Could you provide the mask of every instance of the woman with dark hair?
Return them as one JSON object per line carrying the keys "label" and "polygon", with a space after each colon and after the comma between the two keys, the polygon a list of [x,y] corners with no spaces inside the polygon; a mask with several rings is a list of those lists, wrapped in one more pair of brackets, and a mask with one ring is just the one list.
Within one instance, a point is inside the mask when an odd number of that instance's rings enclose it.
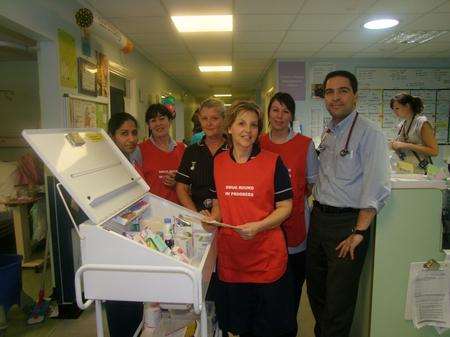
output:
{"label": "woman with dark hair", "polygon": [[[137,329],[143,317],[143,304],[139,302],[113,301],[106,301],[105,305],[110,337],[132,337]],[[112,139],[125,156],[133,163],[132,157],[136,156],[138,151],[137,145],[138,141],[138,125],[136,119],[131,115],[127,113],[118,113],[111,116],[108,125],[108,133]]]}
{"label": "woman with dark hair", "polygon": [[390,102],[390,106],[396,116],[404,120],[398,126],[398,130],[396,139],[390,142],[390,147],[395,150],[400,160],[406,161],[413,164],[416,172],[423,172],[429,163],[432,163],[431,157],[437,156],[439,151],[432,127],[425,116],[421,115],[424,107],[421,99],[405,93],[400,93],[392,98]]}
{"label": "woman with dark hair", "polygon": [[268,108],[268,116],[270,131],[260,137],[261,148],[279,154],[289,171],[290,175],[293,193],[293,206],[291,216],[285,220],[281,226],[285,234],[289,253],[288,259],[295,278],[295,297],[298,310],[303,285],[305,278],[306,244],[307,230],[309,226],[309,213],[306,197],[311,194],[312,186],[316,180],[318,172],[318,159],[312,139],[296,132],[291,128],[295,117],[295,101],[289,93],[278,92],[271,98]]}
{"label": "woman with dark hair", "polygon": [[150,192],[175,203],[179,203],[175,188],[175,175],[182,158],[185,148],[184,143],[174,141],[171,137],[169,133],[170,128],[173,117],[172,113],[162,104],[151,104],[147,110],[145,118],[150,134],[149,139],[139,144],[139,148],[142,156],[141,170],[145,180],[150,187]]}
{"label": "woman with dark hair", "polygon": [[108,133],[114,142],[126,157],[130,160],[132,156],[135,152],[137,148],[138,140],[138,125],[137,121],[134,116],[124,112],[112,115],[108,123]]}
{"label": "woman with dark hair", "polygon": [[[217,237],[218,262],[217,267],[218,279],[215,297],[217,317],[222,331],[237,334],[241,337],[264,337],[295,336],[296,320],[295,305],[293,297],[293,279],[287,263],[287,251],[284,237],[280,224],[289,217],[292,207],[292,190],[288,172],[279,155],[262,149],[258,146],[258,138],[262,128],[261,112],[256,104],[246,101],[240,101],[233,104],[227,114],[225,123],[230,149],[217,155],[214,161],[214,180],[213,207],[211,211],[211,218],[231,225],[231,227],[219,227]],[[205,228],[209,230],[211,225],[204,224]]]}

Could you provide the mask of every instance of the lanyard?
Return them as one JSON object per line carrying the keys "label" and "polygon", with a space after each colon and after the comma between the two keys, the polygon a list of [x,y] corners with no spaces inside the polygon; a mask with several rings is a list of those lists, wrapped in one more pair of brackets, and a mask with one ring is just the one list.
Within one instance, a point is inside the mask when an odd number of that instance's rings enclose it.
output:
{"label": "lanyard", "polygon": [[[407,129],[405,134],[404,134],[406,143],[408,140],[408,138],[410,130],[415,118],[415,116],[413,116],[413,117],[410,124]],[[404,129],[404,127],[407,122],[407,120],[405,120],[404,123],[402,123],[400,130],[399,129],[397,137],[399,137],[401,133]]]}
{"label": "lanyard", "polygon": [[[355,116],[352,122],[349,132],[348,132],[344,148],[340,151],[340,157],[344,157],[350,153],[348,149],[348,145],[351,138],[356,121],[358,117],[358,112],[356,112]],[[317,149],[318,154],[324,150],[325,149],[325,145],[323,144],[326,139],[331,132],[331,131],[328,127],[325,132]]]}

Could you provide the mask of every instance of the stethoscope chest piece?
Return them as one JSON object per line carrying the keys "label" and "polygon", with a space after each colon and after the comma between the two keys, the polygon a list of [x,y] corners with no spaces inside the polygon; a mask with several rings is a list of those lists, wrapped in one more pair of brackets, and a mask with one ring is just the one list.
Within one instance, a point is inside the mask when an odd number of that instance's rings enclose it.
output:
{"label": "stethoscope chest piece", "polygon": [[349,151],[348,149],[342,149],[340,152],[340,156],[343,157],[347,156],[350,152]]}

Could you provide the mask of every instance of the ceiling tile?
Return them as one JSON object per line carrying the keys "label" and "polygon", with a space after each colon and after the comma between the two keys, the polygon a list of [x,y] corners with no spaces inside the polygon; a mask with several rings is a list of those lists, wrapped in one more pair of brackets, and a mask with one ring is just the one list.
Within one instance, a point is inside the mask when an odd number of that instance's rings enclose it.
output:
{"label": "ceiling tile", "polygon": [[310,43],[310,42],[314,43],[327,42],[331,40],[335,36],[337,32],[332,30],[333,31],[297,31],[293,30],[288,32],[284,41],[286,43]]}
{"label": "ceiling tile", "polygon": [[252,52],[236,51],[236,49],[233,53],[233,59],[267,59],[272,57],[273,53],[274,52]]}
{"label": "ceiling tile", "polygon": [[237,67],[243,67],[251,69],[259,69],[267,67],[271,62],[271,59],[261,59],[263,60],[257,59],[253,59],[251,60],[234,60],[233,65]]}
{"label": "ceiling tile", "polygon": [[260,31],[256,32],[233,32],[233,41],[237,43],[279,43],[283,39],[286,32],[284,31]]}
{"label": "ceiling tile", "polygon": [[444,2],[445,3],[434,10],[432,11],[435,13],[450,13],[450,0],[448,0]]}
{"label": "ceiling tile", "polygon": [[211,64],[209,65],[218,64],[232,64],[232,57],[231,52],[229,53],[200,53],[194,52],[193,54],[198,64]]}
{"label": "ceiling tile", "polygon": [[234,27],[235,31],[268,31],[287,30],[295,18],[295,15],[237,15],[235,19]]}
{"label": "ceiling tile", "polygon": [[305,52],[300,51],[296,52],[282,51],[277,51],[277,54],[276,52],[275,57],[283,59],[299,59],[311,57],[315,52],[313,51],[303,51]]}
{"label": "ceiling tile", "polygon": [[300,14],[296,19],[290,29],[293,30],[342,30],[348,25],[355,19],[356,19],[357,15],[341,14],[328,15],[312,14]]}
{"label": "ceiling tile", "polygon": [[164,8],[159,0],[132,0],[122,1],[100,0],[90,0],[88,1],[104,18],[110,18],[112,17],[117,18],[122,17],[163,16],[167,15]]}
{"label": "ceiling tile", "polygon": [[233,46],[233,50],[236,52],[274,52],[277,48],[279,44],[277,43],[261,43],[257,44],[253,43],[235,43]]}
{"label": "ceiling tile", "polygon": [[358,13],[362,12],[372,5],[377,0],[339,0],[335,1],[325,0],[308,0],[301,10],[301,14],[351,14]]}
{"label": "ceiling tile", "polygon": [[127,34],[127,37],[131,39],[134,43],[151,44],[167,44],[178,43],[182,41],[178,34],[171,32],[162,32],[160,33],[153,33],[131,34]]}
{"label": "ceiling tile", "polygon": [[433,9],[442,4],[444,0],[394,0],[396,1],[388,0],[378,0],[375,4],[366,11],[366,13],[375,14],[379,13],[382,14],[407,14],[414,13],[423,14]]}
{"label": "ceiling tile", "polygon": [[434,57],[433,53],[411,53],[403,52],[401,53],[397,53],[391,56],[391,57],[396,58],[434,58]]}
{"label": "ceiling tile", "polygon": [[162,54],[174,54],[187,53],[187,50],[185,46],[181,44],[158,45],[153,44],[139,44],[140,47],[144,49],[148,53],[157,55]]}
{"label": "ceiling tile", "polygon": [[317,51],[322,48],[325,44],[326,43],[283,43],[278,50],[280,52],[313,52]]}
{"label": "ceiling tile", "polygon": [[113,18],[109,19],[116,27],[120,29],[122,33],[126,34],[130,33],[131,34],[156,33],[165,32],[169,32],[173,31],[171,24],[167,17],[127,17],[125,18]]}
{"label": "ceiling tile", "polygon": [[329,51],[321,51],[313,55],[314,57],[325,58],[347,58],[352,56],[354,54],[351,52],[347,52]]}
{"label": "ceiling tile", "polygon": [[390,56],[391,55],[386,53],[380,52],[360,52],[362,53],[357,53],[352,56],[354,58],[385,58]]}
{"label": "ceiling tile", "polygon": [[273,0],[235,0],[235,12],[238,14],[292,14],[298,12],[303,4],[304,0],[278,0],[275,6]]}
{"label": "ceiling tile", "polygon": [[366,53],[379,53],[390,54],[407,50],[411,46],[407,45],[393,43],[387,44],[377,43],[368,47],[361,51],[361,52]]}
{"label": "ceiling tile", "polygon": [[181,63],[188,62],[194,62],[194,60],[192,56],[188,53],[180,53],[164,54],[158,53],[160,54],[154,54],[151,59],[155,59],[158,63],[169,62],[177,62]]}
{"label": "ceiling tile", "polygon": [[423,16],[407,26],[408,30],[414,29],[415,30],[450,30],[450,15],[447,13],[433,13],[435,14],[430,14]]}
{"label": "ceiling tile", "polygon": [[358,52],[368,46],[363,44],[343,43],[330,43],[326,45],[319,51],[322,52],[349,52],[354,53]]}
{"label": "ceiling tile", "polygon": [[360,31],[344,31],[335,37],[332,42],[335,43],[373,43],[379,41],[393,32],[389,31],[390,32],[382,31],[378,31],[362,30]]}
{"label": "ceiling tile", "polygon": [[183,35],[184,40],[189,49],[193,53],[202,53],[227,54],[231,54],[232,48],[232,34],[228,32],[224,33],[209,33],[187,34]]}
{"label": "ceiling tile", "polygon": [[232,0],[216,0],[212,1],[208,0],[163,0],[164,5],[169,13],[169,15],[213,15],[228,14],[232,14]]}
{"label": "ceiling tile", "polygon": [[407,50],[408,54],[410,52],[414,53],[429,52],[437,53],[446,51],[446,50],[450,49],[450,44],[446,43],[437,43],[429,42],[427,43],[422,44],[415,46],[410,46],[412,47]]}
{"label": "ceiling tile", "polygon": [[[367,31],[363,26],[365,22],[385,17],[376,13],[372,15],[362,15],[356,19],[353,23],[346,28],[346,30]],[[390,32],[401,29],[419,17],[419,14],[397,14],[393,15],[390,15],[390,17],[399,20],[399,25],[390,29],[382,30],[386,32],[392,31]]]}

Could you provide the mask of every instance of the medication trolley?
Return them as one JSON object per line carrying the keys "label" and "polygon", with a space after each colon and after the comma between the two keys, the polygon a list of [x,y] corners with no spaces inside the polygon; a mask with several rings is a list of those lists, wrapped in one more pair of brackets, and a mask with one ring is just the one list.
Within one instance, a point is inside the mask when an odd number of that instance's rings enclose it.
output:
{"label": "medication trolley", "polygon": [[[211,275],[214,269],[217,255],[215,240],[215,233],[207,233],[202,229],[199,214],[150,193],[146,183],[106,133],[101,129],[41,129],[37,130],[24,130],[22,134],[26,140],[60,182],[58,189],[80,239],[82,264],[75,274],[77,305],[83,310],[95,302],[97,333],[97,337],[103,337],[102,300],[150,302],[191,305],[194,312],[200,316],[200,337],[207,337],[207,320],[205,298]],[[192,243],[189,247],[178,248],[182,253],[178,255],[165,248],[162,239],[150,248],[139,234],[139,229],[130,229],[139,221],[147,226],[150,233],[159,231],[158,225],[168,220],[182,222],[191,229]],[[61,190],[61,184],[90,219],[77,227],[70,212],[70,200],[64,200]],[[161,239],[154,234],[154,239]],[[124,221],[117,221],[118,217]]]}

